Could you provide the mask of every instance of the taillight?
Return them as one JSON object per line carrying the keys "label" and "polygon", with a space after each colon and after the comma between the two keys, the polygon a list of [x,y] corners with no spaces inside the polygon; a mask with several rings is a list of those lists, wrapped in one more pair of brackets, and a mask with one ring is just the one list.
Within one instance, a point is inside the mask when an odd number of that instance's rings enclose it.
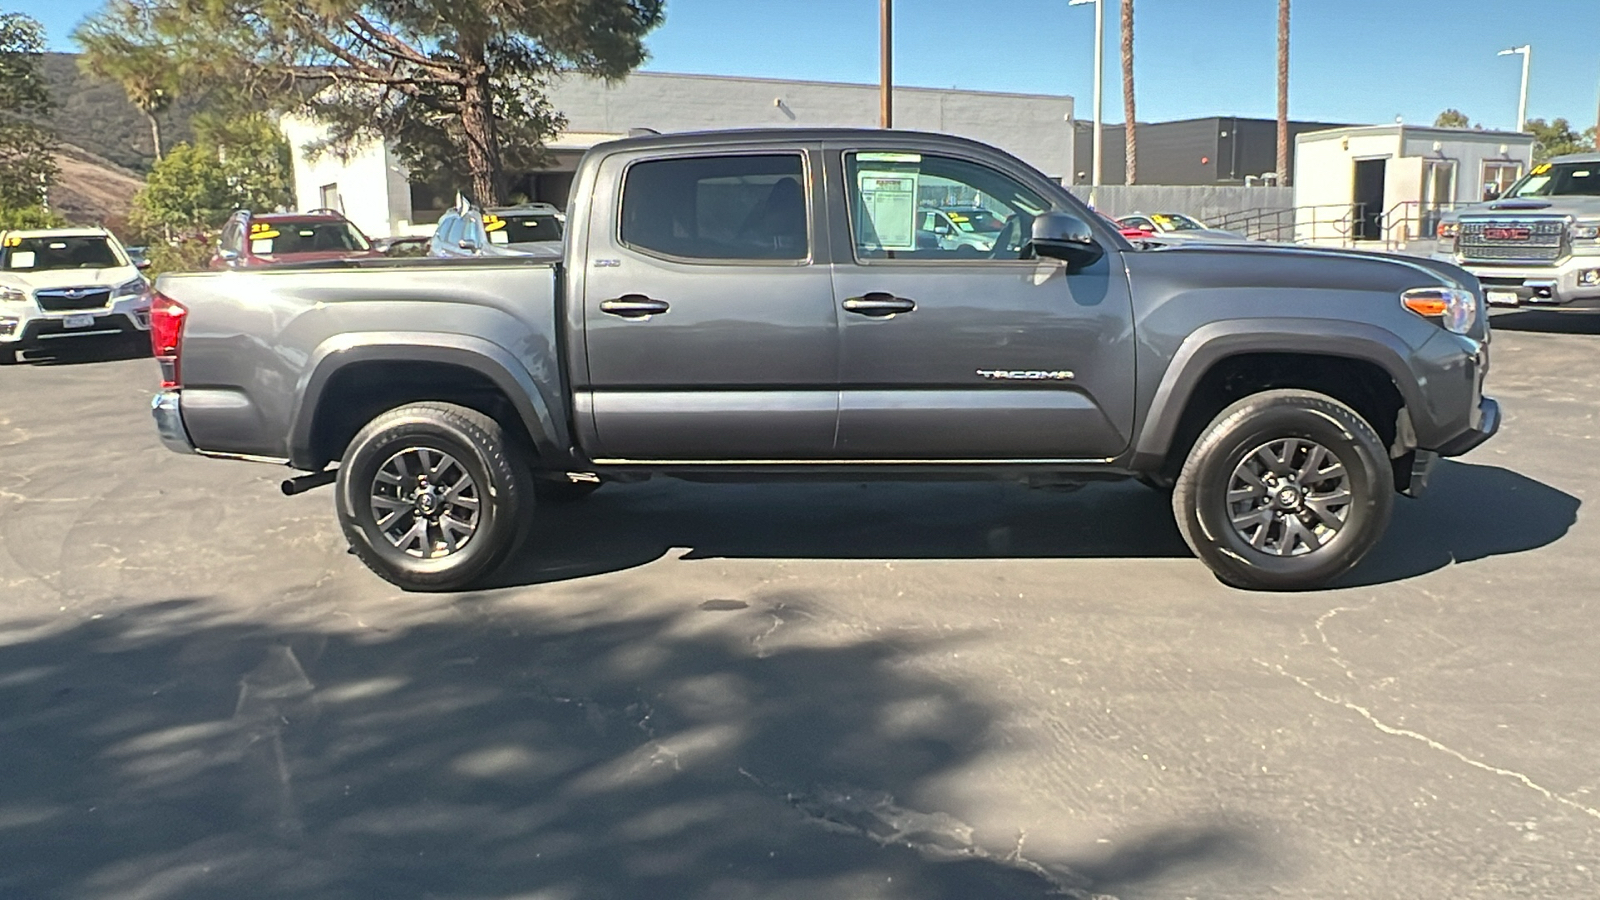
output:
{"label": "taillight", "polygon": [[162,371],[162,388],[175,388],[180,386],[180,355],[183,333],[188,310],[178,302],[158,292],[153,298],[150,314],[150,331],[153,354],[160,363]]}

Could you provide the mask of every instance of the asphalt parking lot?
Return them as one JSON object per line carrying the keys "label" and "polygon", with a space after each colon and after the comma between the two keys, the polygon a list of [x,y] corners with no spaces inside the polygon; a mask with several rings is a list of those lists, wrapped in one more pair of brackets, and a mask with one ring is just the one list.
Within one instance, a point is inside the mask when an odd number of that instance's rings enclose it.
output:
{"label": "asphalt parking lot", "polygon": [[494,590],[462,595],[403,595],[345,553],[326,489],[284,499],[274,467],[177,456],[159,446],[146,411],[158,374],[148,358],[0,368],[0,897],[33,898],[741,898],[1585,897],[1600,894],[1599,529],[1589,512],[1600,429],[1600,316],[1516,312],[1497,316],[1490,387],[1508,413],[1501,436],[1441,470],[1427,499],[1400,502],[1385,542],[1338,589],[1288,596],[1225,589],[1184,549],[1161,496],[1131,483],[1054,493],[1009,485],[695,485],[666,481],[607,488],[579,505],[545,511],[530,555]]}

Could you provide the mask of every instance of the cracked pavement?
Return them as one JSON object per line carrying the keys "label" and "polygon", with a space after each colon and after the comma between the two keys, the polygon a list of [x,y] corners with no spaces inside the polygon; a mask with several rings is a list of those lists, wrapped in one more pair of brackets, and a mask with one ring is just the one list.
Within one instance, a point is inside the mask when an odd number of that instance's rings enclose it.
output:
{"label": "cracked pavement", "polygon": [[1072,494],[987,484],[612,485],[578,505],[545,511],[529,553],[490,591],[444,596],[403,595],[365,571],[341,544],[328,490],[281,498],[278,468],[177,456],[159,447],[146,408],[158,374],[148,358],[0,369],[0,897],[40,898],[577,898],[600,897],[1121,898],[1544,897],[1600,894],[1599,636],[1600,530],[1589,514],[1600,381],[1600,315],[1497,314],[1490,388],[1508,415],[1500,437],[1444,467],[1425,500],[1398,502],[1392,529],[1372,557],[1334,590],[1258,595],[1224,588],[1183,549],[1161,497],[1135,484],[1092,485]]}

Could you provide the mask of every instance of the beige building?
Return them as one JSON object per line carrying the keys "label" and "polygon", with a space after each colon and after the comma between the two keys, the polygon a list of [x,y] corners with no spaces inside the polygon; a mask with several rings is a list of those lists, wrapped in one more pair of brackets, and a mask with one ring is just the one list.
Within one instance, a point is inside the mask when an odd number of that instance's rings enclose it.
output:
{"label": "beige building", "polygon": [[1531,166],[1534,142],[1532,134],[1425,127],[1397,124],[1330,129],[1297,136],[1294,174],[1295,240],[1303,242],[1343,246],[1378,245],[1399,249],[1419,240],[1430,240],[1440,215],[1456,206],[1483,200],[1489,193],[1502,191]]}
{"label": "beige building", "polygon": [[[641,128],[670,132],[757,127],[876,127],[878,123],[878,87],[871,85],[640,72],[613,86],[588,78],[565,79],[551,88],[551,103],[567,117],[568,129],[549,143],[554,160],[546,170],[512,174],[512,189],[529,199],[565,206],[576,162],[589,147]],[[1074,105],[1072,97],[897,87],[894,93],[896,127],[956,134],[1001,147],[1056,178],[1070,176],[1074,150]],[[295,150],[294,175],[298,208],[339,208],[370,236],[427,232],[450,201],[412,183],[393,149],[376,143],[342,159],[327,153],[313,159],[301,149],[321,136],[320,128],[304,120],[287,120],[283,128]]]}

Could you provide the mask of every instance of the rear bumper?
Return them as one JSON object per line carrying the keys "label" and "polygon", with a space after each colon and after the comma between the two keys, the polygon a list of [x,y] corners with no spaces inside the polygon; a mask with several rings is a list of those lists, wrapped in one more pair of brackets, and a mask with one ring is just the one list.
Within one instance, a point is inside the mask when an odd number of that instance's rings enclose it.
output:
{"label": "rear bumper", "polygon": [[1501,413],[1499,405],[1493,398],[1483,397],[1480,401],[1472,426],[1466,431],[1437,448],[1438,455],[1447,457],[1460,456],[1483,444],[1497,432],[1501,422]]}
{"label": "rear bumper", "polygon": [[196,452],[182,420],[181,409],[181,391],[168,389],[158,393],[152,401],[152,414],[162,443],[169,449],[178,453],[191,454]]}

